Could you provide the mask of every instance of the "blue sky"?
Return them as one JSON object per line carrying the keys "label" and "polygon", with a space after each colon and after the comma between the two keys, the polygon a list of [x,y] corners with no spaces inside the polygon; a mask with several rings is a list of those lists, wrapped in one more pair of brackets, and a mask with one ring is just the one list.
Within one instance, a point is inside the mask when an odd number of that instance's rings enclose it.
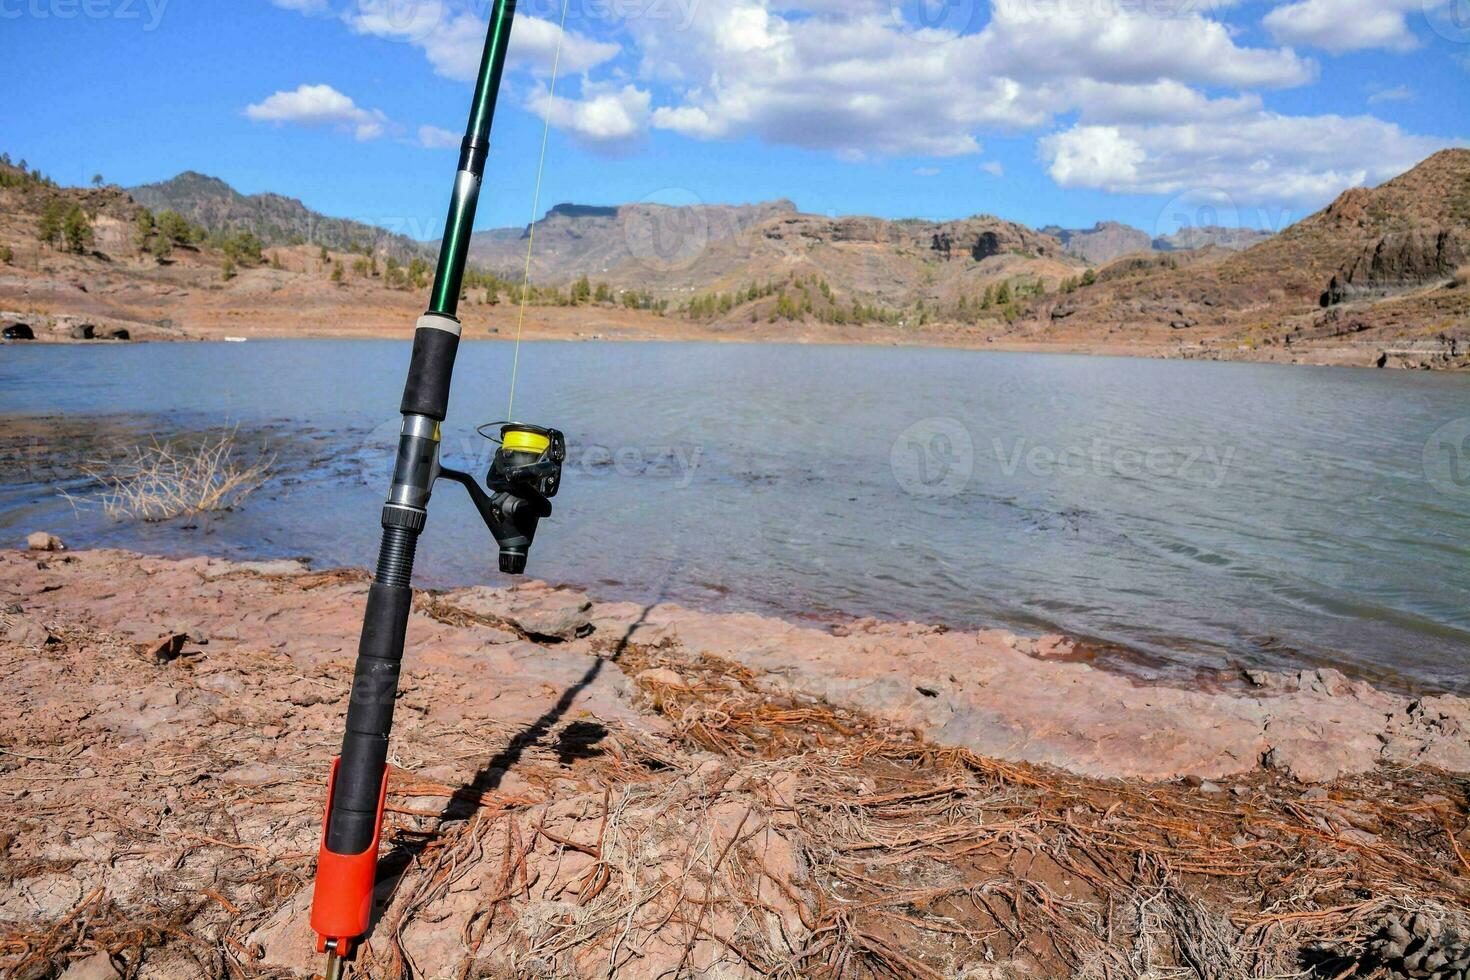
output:
{"label": "blue sky", "polygon": [[[1435,150],[1470,138],[1470,0],[635,0],[569,0],[565,35],[557,29],[562,0],[522,0],[478,226],[518,225],[528,220],[544,113],[554,122],[541,205],[655,200],[736,204],[784,196],[817,213],[949,218],[987,211],[1035,225],[1083,226],[1114,218],[1157,233],[1208,220],[1276,228],[1321,206],[1348,185],[1380,182]],[[70,184],[99,172],[122,185],[164,179],[186,168],[217,175],[244,192],[276,190],[329,214],[360,218],[422,238],[438,235],[489,0],[0,0],[0,44],[13,92],[0,106],[0,147]],[[549,68],[560,38],[562,63],[555,99],[548,98]]]}

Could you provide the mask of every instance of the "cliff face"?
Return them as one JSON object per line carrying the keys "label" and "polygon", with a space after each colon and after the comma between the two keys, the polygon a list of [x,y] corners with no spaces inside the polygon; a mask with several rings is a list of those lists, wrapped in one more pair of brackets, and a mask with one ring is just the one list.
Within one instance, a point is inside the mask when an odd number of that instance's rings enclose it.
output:
{"label": "cliff face", "polygon": [[1470,260],[1470,236],[1463,228],[1423,227],[1406,232],[1393,232],[1378,239],[1332,277],[1320,301],[1325,308],[1353,299],[1388,295],[1450,280],[1458,268]]}
{"label": "cliff face", "polygon": [[1098,222],[1092,229],[1065,229],[1055,226],[1049,226],[1040,230],[1056,237],[1067,250],[1094,265],[1102,265],[1128,254],[1150,251],[1155,245],[1145,232],[1118,222]]}
{"label": "cliff face", "polygon": [[[632,204],[612,207],[558,204],[535,223],[531,273],[540,281],[562,282],[584,275],[608,279],[617,285],[642,286],[631,277],[637,265],[665,271],[692,263],[712,244],[735,238],[751,228],[773,218],[797,212],[794,203],[783,199],[748,205],[690,205]],[[473,235],[469,260],[489,269],[508,275],[523,268],[531,226],[521,229],[493,229]],[[619,270],[623,268],[626,278],[620,282]]]}

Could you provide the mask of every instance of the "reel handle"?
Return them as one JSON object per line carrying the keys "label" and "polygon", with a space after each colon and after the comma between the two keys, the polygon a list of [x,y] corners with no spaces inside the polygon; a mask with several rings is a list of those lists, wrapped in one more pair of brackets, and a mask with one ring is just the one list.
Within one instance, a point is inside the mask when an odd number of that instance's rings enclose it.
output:
{"label": "reel handle", "polygon": [[472,474],[440,465],[439,476],[463,485],[500,548],[499,567],[503,573],[517,575],[524,573],[528,556],[540,519],[552,515],[552,505],[548,499],[529,487],[517,487],[515,492],[501,490],[492,495],[486,493]]}

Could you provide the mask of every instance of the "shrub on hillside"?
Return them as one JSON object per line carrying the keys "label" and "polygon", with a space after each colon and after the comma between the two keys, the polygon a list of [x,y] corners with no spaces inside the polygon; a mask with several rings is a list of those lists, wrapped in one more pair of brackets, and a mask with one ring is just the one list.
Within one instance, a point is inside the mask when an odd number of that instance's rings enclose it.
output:
{"label": "shrub on hillside", "polygon": [[62,222],[62,233],[67,250],[79,254],[84,253],[95,239],[90,221],[80,205],[74,204],[67,212]]}

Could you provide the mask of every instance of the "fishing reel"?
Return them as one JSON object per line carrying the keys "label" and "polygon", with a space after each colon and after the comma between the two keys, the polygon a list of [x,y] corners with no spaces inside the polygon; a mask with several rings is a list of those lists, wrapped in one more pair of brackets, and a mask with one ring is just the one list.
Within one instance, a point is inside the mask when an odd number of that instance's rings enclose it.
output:
{"label": "fishing reel", "polygon": [[[503,573],[517,575],[524,573],[529,552],[540,520],[552,514],[550,498],[558,492],[566,449],[564,436],[559,430],[520,423],[491,423],[476,429],[481,435],[499,443],[484,483],[490,492],[486,493],[472,474],[441,466],[438,474],[464,486],[499,546],[499,568]],[[499,436],[484,431],[500,424]]]}

